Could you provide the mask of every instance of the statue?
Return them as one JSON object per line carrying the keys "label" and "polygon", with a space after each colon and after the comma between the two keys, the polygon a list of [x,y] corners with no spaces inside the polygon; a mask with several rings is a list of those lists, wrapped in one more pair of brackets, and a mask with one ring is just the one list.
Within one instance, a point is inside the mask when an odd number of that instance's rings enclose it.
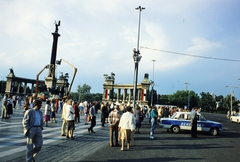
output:
{"label": "statue", "polygon": [[14,74],[13,68],[10,68],[10,74],[11,74],[15,75]]}
{"label": "statue", "polygon": [[58,24],[55,20],[55,33],[58,33],[58,26],[60,26],[60,21],[58,21]]}

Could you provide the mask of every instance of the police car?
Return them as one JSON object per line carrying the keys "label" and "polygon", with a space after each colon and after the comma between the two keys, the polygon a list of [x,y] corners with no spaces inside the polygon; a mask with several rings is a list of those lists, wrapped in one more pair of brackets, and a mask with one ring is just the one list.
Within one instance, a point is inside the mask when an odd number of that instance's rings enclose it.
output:
{"label": "police car", "polygon": [[[182,130],[191,130],[191,126],[190,119],[191,112],[177,112],[174,114],[169,118],[161,118],[160,123],[160,127],[170,130],[175,133],[177,133],[181,131]],[[214,136],[218,135],[221,130],[222,132],[222,124],[218,122],[207,120],[199,113],[197,113],[197,119],[198,117],[197,126],[197,131],[209,132],[210,134]]]}

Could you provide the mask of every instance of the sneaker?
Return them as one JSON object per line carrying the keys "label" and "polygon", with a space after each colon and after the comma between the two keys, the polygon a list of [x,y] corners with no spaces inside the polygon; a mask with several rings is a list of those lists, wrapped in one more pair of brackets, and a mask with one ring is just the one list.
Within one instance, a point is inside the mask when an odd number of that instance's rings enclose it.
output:
{"label": "sneaker", "polygon": [[154,136],[150,136],[150,139],[154,139]]}
{"label": "sneaker", "polygon": [[121,147],[121,151],[125,150],[123,149],[125,148]]}

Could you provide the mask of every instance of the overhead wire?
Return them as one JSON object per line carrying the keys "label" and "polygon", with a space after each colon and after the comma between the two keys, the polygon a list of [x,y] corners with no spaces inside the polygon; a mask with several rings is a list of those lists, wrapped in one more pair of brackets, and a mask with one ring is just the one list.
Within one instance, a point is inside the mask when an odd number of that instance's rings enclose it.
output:
{"label": "overhead wire", "polygon": [[208,59],[218,60],[225,61],[240,62],[240,60],[229,59],[223,58],[212,57],[202,56],[190,54],[186,54],[182,53],[169,51],[165,50],[156,49],[142,46],[141,45],[140,49],[144,48],[145,49],[151,50],[158,51],[162,52],[167,53],[178,55],[181,55],[190,57],[194,57]]}

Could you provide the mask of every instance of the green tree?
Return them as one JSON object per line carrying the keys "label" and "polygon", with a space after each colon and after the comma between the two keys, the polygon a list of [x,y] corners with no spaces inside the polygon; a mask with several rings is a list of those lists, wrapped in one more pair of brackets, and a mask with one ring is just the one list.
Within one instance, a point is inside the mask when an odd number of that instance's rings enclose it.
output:
{"label": "green tree", "polygon": [[168,104],[173,105],[175,105],[179,107],[183,108],[183,107],[188,105],[188,94],[189,96],[190,104],[190,108],[194,106],[198,106],[199,98],[199,96],[193,91],[187,91],[181,90],[183,91],[178,91],[173,94],[174,95],[169,95],[169,99],[168,97],[170,103]]}
{"label": "green tree", "polygon": [[170,103],[169,99],[169,95],[160,95],[159,100],[159,104],[162,105],[169,105]]}
{"label": "green tree", "polygon": [[90,94],[91,88],[92,87],[86,84],[81,85],[83,86],[79,85],[78,84],[77,91],[77,92],[79,96],[78,100],[86,100],[86,101],[90,100],[90,96],[91,92]]}
{"label": "green tree", "polygon": [[210,111],[214,112],[212,111],[216,110],[216,102],[214,97],[213,99],[213,97],[209,92],[205,93],[206,92],[202,92],[200,93],[201,97],[199,105],[202,109],[204,111]]}
{"label": "green tree", "polygon": [[[225,108],[225,110],[230,110],[231,108],[231,95],[227,95],[223,100],[223,104],[222,102],[223,108]],[[237,99],[233,96],[232,97],[232,109],[233,111],[237,111],[238,109],[238,103]]]}

